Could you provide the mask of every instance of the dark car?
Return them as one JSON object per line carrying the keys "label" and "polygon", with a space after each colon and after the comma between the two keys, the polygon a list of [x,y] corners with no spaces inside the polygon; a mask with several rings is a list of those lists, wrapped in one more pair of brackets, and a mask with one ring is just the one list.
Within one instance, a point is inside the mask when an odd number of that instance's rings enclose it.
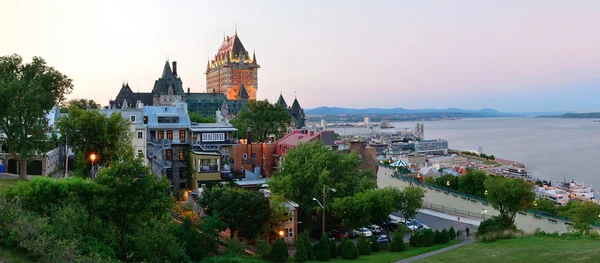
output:
{"label": "dark car", "polygon": [[351,239],[358,238],[360,236],[360,232],[359,232],[355,230],[351,230],[349,231],[348,232],[348,237]]}
{"label": "dark car", "polygon": [[386,244],[390,242],[389,238],[385,235],[381,235],[377,236],[377,242],[380,244]]}
{"label": "dark car", "polygon": [[331,231],[333,238],[334,236],[335,240],[340,240],[344,238],[349,238],[349,233],[343,230],[333,230]]}

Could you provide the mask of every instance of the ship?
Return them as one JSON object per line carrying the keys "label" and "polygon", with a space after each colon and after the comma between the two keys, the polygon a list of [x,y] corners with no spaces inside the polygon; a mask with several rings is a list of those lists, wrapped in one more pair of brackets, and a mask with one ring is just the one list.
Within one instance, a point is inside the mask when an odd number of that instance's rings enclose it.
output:
{"label": "ship", "polygon": [[382,129],[390,129],[395,128],[394,126],[390,125],[388,121],[384,118],[383,117],[380,127]]}
{"label": "ship", "polygon": [[569,183],[564,183],[557,187],[563,189],[569,192],[569,199],[590,200],[594,200],[595,198],[594,191],[592,187],[588,186],[583,183],[579,183],[574,180],[573,180]]}

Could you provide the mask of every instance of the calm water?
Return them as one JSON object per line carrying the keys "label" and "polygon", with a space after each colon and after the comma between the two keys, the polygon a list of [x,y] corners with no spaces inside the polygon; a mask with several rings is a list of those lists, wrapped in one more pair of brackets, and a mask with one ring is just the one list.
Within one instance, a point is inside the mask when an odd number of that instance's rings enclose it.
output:
{"label": "calm water", "polygon": [[[450,148],[457,149],[478,150],[481,146],[484,153],[494,155],[499,158],[523,162],[531,176],[540,177],[545,180],[553,180],[562,181],[565,174],[567,180],[575,179],[592,185],[595,190],[600,189],[600,170],[598,166],[600,162],[600,123],[587,119],[551,119],[529,118],[489,118],[485,119],[468,119],[448,121],[432,121],[424,122],[425,139],[435,139],[440,138],[448,140]],[[391,124],[398,128],[411,128],[415,127],[415,122],[396,122]]]}

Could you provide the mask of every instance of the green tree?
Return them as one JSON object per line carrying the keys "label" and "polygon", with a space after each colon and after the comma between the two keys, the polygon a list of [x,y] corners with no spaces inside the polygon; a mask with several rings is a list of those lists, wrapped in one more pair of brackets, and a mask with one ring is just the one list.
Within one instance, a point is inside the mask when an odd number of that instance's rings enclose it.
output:
{"label": "green tree", "polygon": [[303,242],[296,242],[295,245],[296,251],[294,255],[294,260],[297,262],[303,262],[307,261],[307,252]]}
{"label": "green tree", "polygon": [[440,236],[440,243],[444,244],[449,242],[450,239],[448,230],[446,230],[445,228],[441,231]]}
{"label": "green tree", "polygon": [[334,215],[340,219],[343,226],[349,229],[357,228],[365,225],[368,223],[374,223],[380,225],[388,220],[390,214],[403,208],[398,204],[401,204],[404,195],[398,188],[392,187],[387,187],[382,189],[373,189],[358,193],[353,196],[349,196],[342,198],[338,198],[333,201],[332,208]]}
{"label": "green tree", "polygon": [[404,193],[399,197],[398,204],[399,210],[403,215],[405,219],[411,219],[415,217],[418,212],[422,207],[424,195],[424,191],[419,187],[405,187],[401,193]]}
{"label": "green tree", "polygon": [[283,238],[279,238],[273,243],[271,251],[271,260],[274,262],[286,262],[288,259],[288,251],[287,246],[284,241]]}
{"label": "green tree", "polygon": [[317,246],[316,245],[316,250],[314,251],[315,259],[319,261],[329,261],[330,257],[330,253],[329,240],[327,236],[323,235],[320,240]]}
{"label": "green tree", "polygon": [[184,262],[190,259],[188,257],[185,253],[185,250],[173,234],[168,225],[173,223],[168,219],[164,220],[152,220],[142,223],[139,229],[131,234],[126,236],[128,240],[127,245],[130,261],[137,262],[161,263],[164,262]]}
{"label": "green tree", "polygon": [[401,231],[396,231],[393,233],[392,240],[390,246],[390,251],[395,252],[399,252],[404,251],[406,250],[406,246],[404,242],[404,233]]}
{"label": "green tree", "polygon": [[533,208],[538,211],[540,211],[554,214],[558,211],[557,210],[553,201],[539,198],[535,200],[535,204]]}
{"label": "green tree", "polygon": [[572,228],[586,235],[590,235],[593,231],[590,225],[593,223],[600,222],[600,206],[595,204],[591,202],[587,202],[577,201],[574,207],[571,211],[571,215],[573,224]]}
{"label": "green tree", "polygon": [[357,259],[359,255],[359,253],[358,249],[354,243],[352,242],[347,242],[343,245],[342,250],[342,258],[345,259],[349,260],[350,259]]}
{"label": "green tree", "polygon": [[459,177],[458,184],[458,190],[461,192],[482,197],[485,197],[485,190],[484,183],[487,176],[485,172],[481,170],[475,170]]}
{"label": "green tree", "polygon": [[434,239],[434,232],[430,229],[426,229],[422,231],[422,234],[419,238],[419,246],[422,247],[429,247],[434,245],[435,244]]}
{"label": "green tree", "polygon": [[369,242],[364,235],[360,235],[357,241],[357,247],[360,255],[370,255],[371,253],[371,249],[369,243]]}
{"label": "green tree", "polygon": [[[270,258],[271,249],[271,245],[265,240],[261,239],[259,239],[256,246],[257,250],[256,255],[257,257],[262,259],[266,259]],[[296,244],[296,249],[299,250],[298,244]]]}
{"label": "green tree", "polygon": [[450,240],[454,240],[457,236],[456,237],[456,232],[454,228],[453,227],[452,225],[448,231],[449,238]]}
{"label": "green tree", "polygon": [[436,185],[437,184],[435,178],[430,176],[429,176],[427,177],[426,177],[424,181],[427,183],[432,185]]}
{"label": "green tree", "polygon": [[233,239],[236,233],[241,237],[253,239],[264,231],[264,227],[270,216],[271,212],[269,201],[260,191],[249,191],[239,188],[235,189],[225,186],[214,187],[204,192],[199,200],[202,207],[207,207],[206,211],[208,215],[218,212],[230,230],[231,234],[231,239]]}
{"label": "green tree", "polygon": [[97,110],[83,110],[74,105],[70,105],[68,116],[61,118],[57,125],[61,133],[61,139],[64,143],[68,137],[68,144],[78,155],[82,155],[91,167],[91,161],[88,157],[92,153],[96,154],[97,158],[94,163],[105,165],[117,159],[120,155],[133,150],[131,145],[132,135],[129,129],[129,122],[122,117],[119,113],[114,113],[109,116],[101,113]]}
{"label": "green tree", "polygon": [[203,239],[203,246],[204,250],[207,255],[216,255],[220,244],[219,233],[225,230],[227,226],[226,223],[221,220],[221,215],[214,212],[212,216],[203,216],[200,225],[200,229]]}
{"label": "green tree", "polygon": [[[334,198],[341,198],[354,195],[359,192],[376,187],[376,182],[373,178],[373,174],[369,172],[363,173],[358,168],[360,161],[359,157],[354,153],[346,154],[336,151],[332,151],[320,142],[301,143],[296,149],[291,149],[283,162],[281,170],[276,173],[270,178],[269,183],[272,193],[279,194],[287,199],[292,200],[299,204],[299,220],[306,223],[308,229],[321,226],[318,222],[310,224],[310,215],[316,212],[320,215],[323,211],[312,198],[317,198],[322,202],[323,185],[337,190],[336,192],[328,191],[327,204]],[[326,208],[330,210],[330,205],[325,204]]]}
{"label": "green tree", "polygon": [[441,244],[441,234],[439,230],[435,230],[434,233],[434,243],[439,244]]}
{"label": "green tree", "polygon": [[306,231],[304,231],[299,237],[298,242],[302,242],[306,249],[307,253],[307,260],[312,260],[314,257],[313,245],[310,239],[309,233]]}
{"label": "green tree", "polygon": [[334,240],[330,240],[329,242],[330,254],[330,258],[335,259],[339,254],[338,248]]}
{"label": "green tree", "polygon": [[82,99],[72,99],[67,102],[65,106],[64,104],[62,109],[61,107],[61,110],[65,109],[68,113],[68,109],[72,106],[82,110],[93,109],[101,109],[101,105],[97,103],[92,99],[86,99],[80,98]]}
{"label": "green tree", "polygon": [[289,215],[288,214],[289,210],[284,203],[285,199],[281,195],[275,194],[271,194],[269,197],[270,214],[269,218],[264,225],[264,229],[263,232],[266,240],[271,241],[277,239],[277,232],[280,227],[282,221],[288,220]]}
{"label": "green tree", "polygon": [[175,228],[175,235],[177,239],[183,246],[187,255],[191,260],[196,261],[200,261],[206,256],[206,252],[204,246],[198,246],[204,243],[203,237],[199,230],[197,226],[195,226],[189,218],[184,218],[183,222]]}
{"label": "green tree", "polygon": [[265,142],[268,138],[269,135],[274,134],[277,138],[281,138],[287,127],[291,122],[290,114],[282,106],[269,103],[267,100],[250,100],[242,109],[232,121],[232,123],[240,132],[240,137],[245,139],[245,131],[249,128],[252,132],[252,140],[255,141]]}
{"label": "green tree", "polygon": [[201,114],[194,113],[192,112],[188,112],[189,117],[191,122],[200,123],[216,123],[216,121],[215,117],[209,116],[204,116]]}
{"label": "green tree", "polygon": [[34,57],[31,63],[23,63],[23,59],[17,54],[13,55],[0,57],[0,114],[0,132],[4,133],[5,138],[0,138],[0,145],[4,143],[12,157],[20,163],[19,180],[27,180],[27,163],[37,155],[45,153],[54,147],[46,134],[48,128],[46,115],[54,106],[59,104],[65,99],[65,95],[70,93],[73,87],[71,79],[53,68],[46,65],[45,61],[39,57]]}
{"label": "green tree", "polygon": [[532,192],[532,185],[524,180],[517,178],[512,179],[498,176],[489,176],[485,182],[485,187],[488,191],[487,197],[492,206],[500,212],[499,217],[502,223],[507,227],[514,225],[514,220],[517,212],[518,212],[531,207],[535,198],[535,193]]}
{"label": "green tree", "polygon": [[377,241],[377,237],[374,235],[372,235],[369,240],[369,242],[370,248],[372,252],[379,252],[380,250],[380,246],[378,242]]}

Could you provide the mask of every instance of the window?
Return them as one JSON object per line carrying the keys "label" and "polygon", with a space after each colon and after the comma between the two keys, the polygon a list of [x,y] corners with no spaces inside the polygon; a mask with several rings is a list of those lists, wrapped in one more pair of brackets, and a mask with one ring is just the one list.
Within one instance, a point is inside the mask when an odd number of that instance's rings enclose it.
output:
{"label": "window", "polygon": [[218,172],[219,170],[218,166],[217,159],[202,159],[198,160],[198,171],[201,172]]}
{"label": "window", "polygon": [[224,147],[220,149],[222,150],[221,151],[223,155],[229,155],[229,148]]}
{"label": "window", "polygon": [[164,139],[164,131],[158,131],[158,139]]}
{"label": "window", "polygon": [[173,176],[172,169],[166,169],[166,171],[167,179],[172,180],[173,178]]}
{"label": "window", "polygon": [[136,123],[136,116],[135,115],[131,115],[130,117],[130,121],[134,123],[135,121]]}
{"label": "window", "polygon": [[292,228],[288,228],[287,231],[287,237],[293,237],[293,229]]}
{"label": "window", "polygon": [[247,153],[243,153],[243,159],[246,160],[247,158]]}
{"label": "window", "polygon": [[172,97],[169,97],[169,101],[172,101]]}
{"label": "window", "polygon": [[143,139],[143,133],[141,132],[139,132],[137,133],[138,137],[137,135],[138,139]]}
{"label": "window", "polygon": [[158,123],[179,123],[179,116],[173,116],[169,117],[165,116],[160,116],[162,117],[158,117]]}
{"label": "window", "polygon": [[224,141],[225,141],[225,133],[203,133],[202,136],[202,141],[205,142]]}
{"label": "window", "polygon": [[180,149],[179,152],[179,160],[182,161],[184,160],[184,153],[183,149]]}
{"label": "window", "polygon": [[166,159],[170,161],[172,160],[172,151],[173,150],[169,149],[167,150],[166,151]]}
{"label": "window", "polygon": [[167,139],[172,140],[173,138],[173,132],[172,130],[168,130],[167,133]]}
{"label": "window", "polygon": [[187,171],[186,167],[180,167],[179,170],[179,178],[182,179],[186,179],[187,177]]}
{"label": "window", "polygon": [[252,153],[251,155],[251,159],[256,159],[256,153]]}
{"label": "window", "polygon": [[138,150],[138,157],[143,158],[144,158],[143,151],[142,150]]}
{"label": "window", "polygon": [[180,130],[179,134],[179,138],[181,142],[185,142],[186,138],[186,134],[185,130]]}

